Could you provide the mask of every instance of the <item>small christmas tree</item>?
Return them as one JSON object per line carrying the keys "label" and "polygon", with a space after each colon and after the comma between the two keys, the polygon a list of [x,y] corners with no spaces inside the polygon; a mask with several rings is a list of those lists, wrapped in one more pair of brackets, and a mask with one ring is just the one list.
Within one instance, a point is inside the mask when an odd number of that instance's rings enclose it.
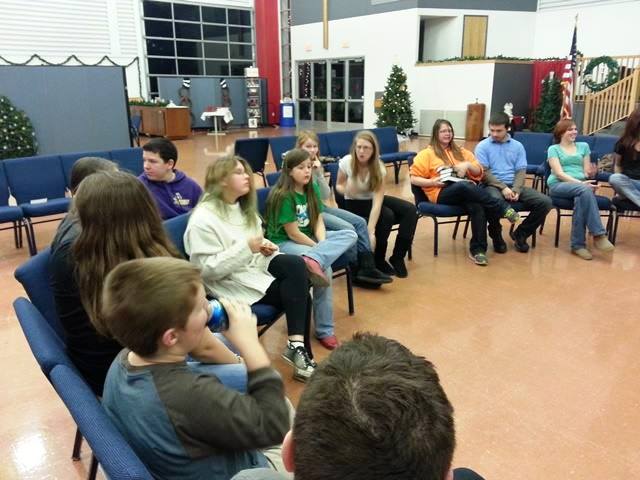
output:
{"label": "small christmas tree", "polygon": [[406,85],[407,77],[401,66],[393,65],[392,70],[387,82],[382,98],[381,106],[376,124],[378,127],[391,126],[396,127],[399,133],[409,133],[416,121],[413,115],[412,103],[409,92]]}
{"label": "small christmas tree", "polygon": [[562,103],[562,89],[560,80],[554,77],[546,77],[543,82],[541,98],[535,112],[535,121],[533,130],[537,132],[551,132],[560,118],[560,114]]}
{"label": "small christmas tree", "polygon": [[0,96],[0,159],[23,157],[35,155],[37,152],[37,144],[33,127],[29,119],[25,113],[15,108],[6,96]]}

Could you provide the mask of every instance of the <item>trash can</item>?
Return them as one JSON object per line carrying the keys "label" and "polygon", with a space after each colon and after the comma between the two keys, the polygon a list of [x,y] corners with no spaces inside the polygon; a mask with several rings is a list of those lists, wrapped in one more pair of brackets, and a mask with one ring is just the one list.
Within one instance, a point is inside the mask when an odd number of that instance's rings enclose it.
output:
{"label": "trash can", "polygon": [[295,104],[292,102],[280,102],[280,121],[279,123],[281,127],[295,127]]}

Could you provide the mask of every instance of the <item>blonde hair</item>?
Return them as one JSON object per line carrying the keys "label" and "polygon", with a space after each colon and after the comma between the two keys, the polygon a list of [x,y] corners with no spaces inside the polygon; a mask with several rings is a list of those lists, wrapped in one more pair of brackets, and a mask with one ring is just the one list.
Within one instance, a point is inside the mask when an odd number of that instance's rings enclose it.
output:
{"label": "blonde hair", "polygon": [[317,157],[319,160],[320,154],[320,143],[319,138],[316,132],[311,130],[301,130],[298,134],[296,141],[296,148],[300,148],[309,140],[310,140],[316,143],[318,147]]}
{"label": "blonde hair", "polygon": [[[367,164],[367,167],[369,171],[369,183],[368,188],[372,191],[376,191],[382,185],[383,179],[380,166],[381,161],[379,155],[380,150],[377,138],[373,132],[366,130],[364,130],[357,133],[354,137],[350,151],[351,159],[351,167],[354,177],[358,176],[359,172],[362,168],[357,159],[357,154],[356,147],[358,140],[364,140],[368,142],[372,145],[372,154]],[[375,166],[377,168],[371,168]]]}
{"label": "blonde hair", "polygon": [[152,355],[157,351],[158,343],[165,331],[172,328],[184,329],[191,313],[195,308],[198,290],[201,283],[200,269],[186,260],[158,257],[126,261],[117,266],[107,275],[102,293],[102,314],[105,323],[115,339],[122,345],[143,356]]}
{"label": "blonde hair", "polygon": [[248,162],[240,156],[232,155],[227,155],[220,158],[208,166],[205,179],[204,192],[200,203],[212,203],[217,211],[226,214],[228,211],[229,206],[223,199],[224,190],[223,181],[233,173],[238,162],[242,165],[246,174],[250,176],[249,185],[249,192],[238,199],[240,208],[250,226],[255,226],[258,216],[256,194],[255,187],[253,181],[253,172]]}
{"label": "blonde hair", "polygon": [[83,306],[97,331],[104,336],[111,335],[101,317],[101,291],[105,277],[118,264],[131,259],[161,256],[180,256],[164,230],[156,204],[144,184],[131,174],[119,171],[101,171],[88,176],[80,184],[73,201],[81,226],[81,232],[73,244],[72,253],[75,264],[75,275]]}

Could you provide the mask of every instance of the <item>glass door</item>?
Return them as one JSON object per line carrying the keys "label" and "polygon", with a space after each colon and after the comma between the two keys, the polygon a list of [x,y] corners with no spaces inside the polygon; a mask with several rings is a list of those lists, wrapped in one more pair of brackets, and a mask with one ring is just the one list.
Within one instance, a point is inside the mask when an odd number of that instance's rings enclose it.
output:
{"label": "glass door", "polygon": [[364,59],[353,59],[347,61],[348,94],[347,97],[347,123],[363,123],[364,88]]}
{"label": "glass door", "polygon": [[332,60],[330,63],[330,92],[331,96],[330,121],[333,122],[346,123],[346,94],[345,90],[346,82],[346,60]]}
{"label": "glass door", "polygon": [[298,107],[299,110],[298,115],[300,120],[312,120],[311,113],[311,62],[298,62]]}
{"label": "glass door", "polygon": [[312,63],[313,67],[312,85],[313,121],[328,121],[327,110],[327,61],[316,61]]}

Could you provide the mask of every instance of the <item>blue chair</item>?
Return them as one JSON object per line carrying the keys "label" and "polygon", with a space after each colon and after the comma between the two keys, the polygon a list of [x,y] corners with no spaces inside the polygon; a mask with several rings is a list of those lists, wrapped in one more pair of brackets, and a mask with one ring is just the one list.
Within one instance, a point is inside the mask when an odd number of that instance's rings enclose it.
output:
{"label": "blue chair", "polygon": [[[552,204],[556,211],[555,247],[557,248],[559,244],[559,234],[561,218],[564,217],[571,217],[573,214],[574,203],[573,199],[562,198],[549,195],[552,200]],[[606,212],[607,222],[606,228],[610,239],[612,240],[613,232],[614,213],[616,208],[608,197],[599,195],[595,195],[599,210],[602,212]],[[543,164],[545,183],[551,173],[551,169],[547,160]],[[563,209],[565,211],[569,211],[569,213],[562,213]]]}
{"label": "blue chair", "polygon": [[0,228],[0,230],[4,230],[13,229],[14,237],[14,241],[16,248],[22,248],[23,243],[22,230],[23,226],[25,226],[28,244],[31,244],[29,229],[24,225],[24,216],[21,208],[17,206],[9,206],[9,191],[6,176],[3,165],[0,165],[0,224],[11,223],[13,226]]}
{"label": "blue chair", "polygon": [[143,148],[124,148],[122,149],[115,149],[111,151],[111,159],[118,164],[120,169],[131,173],[136,176],[138,176],[143,173]]}
{"label": "blue chair", "polygon": [[274,186],[277,182],[280,176],[280,172],[276,172],[267,173],[265,177],[267,186],[270,187]]}
{"label": "blue chair", "polygon": [[185,259],[189,259],[185,250],[184,241],[184,234],[190,217],[190,213],[186,213],[164,221],[163,224],[165,230],[169,238]]}
{"label": "blue chair", "polygon": [[134,141],[137,146],[140,146],[140,132],[142,121],[142,115],[133,115],[130,119],[130,134],[132,145],[133,145]]}
{"label": "blue chair", "polygon": [[273,137],[269,138],[269,142],[275,166],[278,171],[281,169],[284,154],[295,147],[297,136],[284,136],[282,137]]}
{"label": "blue chair", "polygon": [[56,391],[71,414],[80,431],[90,445],[93,453],[88,478],[95,479],[99,462],[108,477],[112,480],[153,480],[152,476],[110,419],[103,407],[88,386],[77,372],[65,365],[57,365],[51,373],[51,381]]}
{"label": "blue chair", "polygon": [[552,143],[552,135],[548,133],[538,132],[514,132],[513,137],[517,140],[522,143],[525,149],[527,158],[527,168],[526,173],[530,175],[534,174],[533,185],[534,190],[540,187],[542,192],[544,188],[542,184],[544,180],[543,174],[539,167],[546,161],[548,148]]}
{"label": "blue chair", "polygon": [[357,131],[335,131],[337,132],[323,133],[319,134],[318,136],[320,140],[320,151],[322,155],[339,158],[349,154],[354,137]]}
{"label": "blue chair", "polygon": [[67,187],[70,191],[71,187],[70,183],[71,175],[71,171],[76,161],[81,158],[86,157],[96,157],[103,158],[107,160],[111,160],[111,153],[108,151],[93,151],[89,152],[81,152],[77,153],[61,154],[60,157]]}
{"label": "blue chair", "polygon": [[17,268],[14,273],[14,277],[22,285],[30,300],[44,317],[52,329],[60,339],[64,339],[64,330],[58,317],[53,294],[50,287],[49,262],[51,253],[49,247],[32,257]]}
{"label": "blue chair", "polygon": [[[353,278],[351,269],[349,263],[343,255],[332,264],[333,278],[338,278],[342,276],[346,276],[349,314],[353,315],[355,311],[353,289]],[[258,209],[261,215],[264,216],[266,211],[266,203],[270,189],[270,187],[265,187],[257,190]],[[279,176],[279,171],[275,173]]]}
{"label": "blue chair", "polygon": [[264,172],[266,162],[269,149],[269,138],[246,138],[244,139],[239,139],[235,141],[235,154],[246,160],[250,165],[254,173],[255,173],[263,177],[264,184],[267,185]]}
{"label": "blue chair", "polygon": [[397,137],[397,128],[392,126],[390,127],[383,127],[371,129],[371,130],[376,136],[378,140],[380,148],[380,157],[383,163],[392,165],[394,169],[395,184],[399,184],[399,172],[402,164],[407,163],[409,159],[414,157],[418,153],[411,151],[399,151],[399,145]]}
{"label": "blue chair", "polygon": [[[47,155],[4,160],[4,165],[9,187],[24,215],[24,222],[27,229],[30,254],[34,256],[37,252],[32,218],[67,213],[71,199],[65,197],[66,183],[60,157],[56,155]],[[42,223],[59,220],[59,218],[39,221],[38,223]]]}
{"label": "blue chair", "polygon": [[615,244],[617,237],[619,222],[620,218],[640,218],[640,208],[632,202],[624,198],[613,196],[612,203],[616,209],[615,217],[612,231],[610,236],[611,238],[611,242]]}

